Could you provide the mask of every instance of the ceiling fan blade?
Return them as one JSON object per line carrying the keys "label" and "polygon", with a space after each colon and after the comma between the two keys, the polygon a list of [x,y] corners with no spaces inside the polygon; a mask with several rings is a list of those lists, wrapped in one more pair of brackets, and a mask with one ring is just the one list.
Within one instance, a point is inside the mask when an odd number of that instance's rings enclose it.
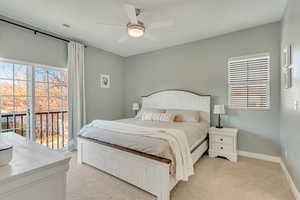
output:
{"label": "ceiling fan blade", "polygon": [[167,20],[165,21],[155,22],[149,25],[148,28],[149,29],[156,29],[161,28],[170,27],[174,25],[174,22],[171,20]]}
{"label": "ceiling fan blade", "polygon": [[116,24],[111,24],[98,22],[95,24],[102,26],[104,26],[114,28],[124,28],[124,25]]}
{"label": "ceiling fan blade", "polygon": [[144,37],[145,38],[151,41],[156,42],[158,41],[158,39],[148,34],[145,34]]}
{"label": "ceiling fan blade", "polygon": [[124,6],[130,21],[132,24],[137,24],[138,22],[138,21],[136,13],[136,8],[132,5],[128,4],[124,4],[126,5]]}
{"label": "ceiling fan blade", "polygon": [[127,35],[125,35],[121,37],[117,42],[119,43],[123,43],[129,40],[131,38]]}

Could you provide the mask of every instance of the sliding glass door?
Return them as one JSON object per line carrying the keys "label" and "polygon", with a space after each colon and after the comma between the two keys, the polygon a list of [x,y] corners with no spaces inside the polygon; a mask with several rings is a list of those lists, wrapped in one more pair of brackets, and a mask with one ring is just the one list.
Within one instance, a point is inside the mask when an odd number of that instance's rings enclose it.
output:
{"label": "sliding glass door", "polygon": [[68,146],[68,96],[67,75],[66,71],[42,68],[35,68],[35,94],[34,98],[35,102],[35,123],[36,142],[43,144],[54,149],[64,148]]}
{"label": "sliding glass door", "polygon": [[31,90],[32,83],[31,79],[32,75],[32,68],[28,66],[24,65],[16,64],[5,62],[0,62],[0,101],[1,127],[0,125],[1,132],[8,132],[12,131],[24,136],[30,137],[29,133],[30,131],[30,112],[32,95]]}
{"label": "sliding glass door", "polygon": [[1,121],[0,132],[14,132],[29,139],[53,149],[67,149],[69,141],[68,132],[68,96],[67,71],[59,69],[31,64],[27,64],[19,62],[0,61],[0,119]]}

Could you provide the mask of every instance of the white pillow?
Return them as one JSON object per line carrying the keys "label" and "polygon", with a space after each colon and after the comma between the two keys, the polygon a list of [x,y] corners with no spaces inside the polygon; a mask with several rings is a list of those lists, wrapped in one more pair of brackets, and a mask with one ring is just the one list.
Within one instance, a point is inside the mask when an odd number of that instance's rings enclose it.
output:
{"label": "white pillow", "polygon": [[142,108],[138,113],[135,118],[136,119],[141,119],[143,113],[147,112],[148,113],[165,113],[165,110],[161,109],[151,108]]}
{"label": "white pillow", "polygon": [[152,117],[153,113],[151,112],[143,112],[141,115],[140,120],[147,121],[152,121]]}
{"label": "white pillow", "polygon": [[166,122],[174,122],[175,118],[175,115],[167,113],[164,113],[160,114],[160,116],[159,121]]}
{"label": "white pillow", "polygon": [[175,117],[176,116],[172,114],[162,113],[156,113],[148,112],[144,112],[141,117],[141,120],[146,121],[156,121],[169,122],[173,122]]}
{"label": "white pillow", "polygon": [[200,111],[188,110],[171,109],[166,111],[167,114],[171,114],[175,115],[175,122],[199,122],[200,120]]}

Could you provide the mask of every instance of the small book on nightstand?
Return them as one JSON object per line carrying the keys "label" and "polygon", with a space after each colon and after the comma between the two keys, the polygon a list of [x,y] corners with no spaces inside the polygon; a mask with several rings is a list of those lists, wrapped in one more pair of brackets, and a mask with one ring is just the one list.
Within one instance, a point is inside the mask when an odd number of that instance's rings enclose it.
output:
{"label": "small book on nightstand", "polygon": [[237,141],[238,129],[236,128],[219,128],[211,127],[209,131],[209,156],[211,157],[215,157],[219,156],[224,157],[230,160],[235,162],[238,160],[237,147]]}

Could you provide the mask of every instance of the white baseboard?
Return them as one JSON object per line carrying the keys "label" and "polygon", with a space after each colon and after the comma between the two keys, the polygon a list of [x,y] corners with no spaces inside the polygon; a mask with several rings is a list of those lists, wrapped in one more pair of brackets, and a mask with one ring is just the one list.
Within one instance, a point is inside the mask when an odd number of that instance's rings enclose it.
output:
{"label": "white baseboard", "polygon": [[238,151],[238,155],[241,156],[252,158],[259,159],[259,160],[263,160],[272,162],[279,163],[281,162],[281,158],[278,156],[272,156],[264,154],[261,154],[255,153],[244,151]]}
{"label": "white baseboard", "polygon": [[278,163],[280,164],[285,176],[286,176],[289,186],[290,187],[293,194],[296,200],[300,200],[300,194],[289,173],[287,168],[281,158],[282,157],[277,156],[273,156],[262,154],[255,153],[244,151],[238,151],[238,155],[251,158],[255,158],[256,159],[268,161]]}
{"label": "white baseboard", "polygon": [[289,185],[293,194],[294,195],[296,200],[300,200],[300,194],[295,184],[294,183],[292,178],[291,177],[285,164],[282,160],[281,158],[280,163],[281,167],[287,179]]}

